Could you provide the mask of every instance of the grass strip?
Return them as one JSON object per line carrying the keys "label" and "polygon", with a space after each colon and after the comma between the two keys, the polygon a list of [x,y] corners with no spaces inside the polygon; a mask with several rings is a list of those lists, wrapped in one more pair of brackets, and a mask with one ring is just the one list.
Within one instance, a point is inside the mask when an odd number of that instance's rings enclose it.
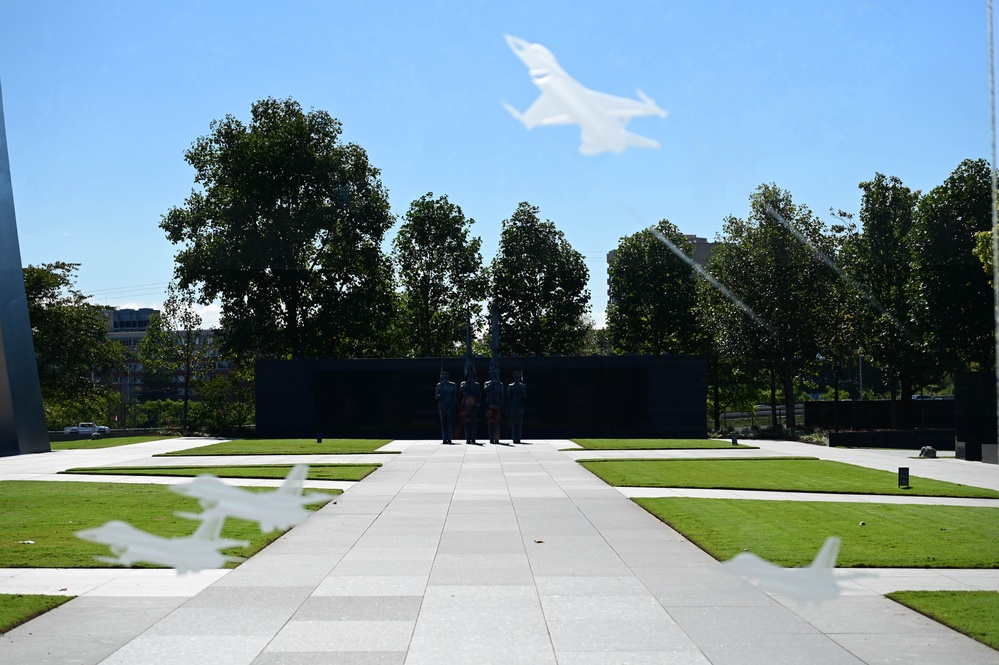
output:
{"label": "grass strip", "polygon": [[52,450],[100,449],[167,439],[174,438],[166,435],[145,435],[141,436],[115,437],[105,437],[93,439],[81,439],[51,442],[50,445]]}
{"label": "grass strip", "polygon": [[[245,465],[243,466],[207,466],[203,467],[165,466],[131,467],[88,467],[72,468],[61,472],[66,474],[111,475],[176,476],[190,477],[206,474],[227,478],[266,479],[284,479],[291,470],[292,465]],[[307,476],[308,480],[359,481],[381,466],[380,464],[318,464],[309,466],[309,471]]]}
{"label": "grass strip", "polygon": [[5,633],[21,624],[26,622],[72,599],[72,596],[0,594],[0,634]]}
{"label": "grass strip", "polygon": [[999,649],[999,594],[995,591],[901,591],[886,594],[887,597],[976,640],[994,649]]}
{"label": "grass strip", "polygon": [[[188,536],[194,532],[200,522],[174,516],[175,511],[199,513],[201,509],[196,499],[180,496],[162,485],[83,482],[9,481],[0,481],[0,568],[95,568],[118,567],[93,560],[95,556],[108,556],[107,546],[81,540],[74,535],[79,530],[99,526],[110,520],[122,520],[142,530],[164,537]],[[245,557],[251,556],[281,535],[280,531],[262,535],[256,522],[230,518],[225,521],[221,537],[250,541],[250,547],[226,549],[224,553]],[[328,494],[339,494],[339,490],[322,490]],[[253,490],[274,491],[267,488],[249,488]],[[140,564],[135,567],[156,567]]]}
{"label": "grass strip", "polygon": [[578,460],[580,464],[611,485],[630,487],[660,487],[838,493],[983,498],[999,498],[999,491],[910,476],[910,488],[899,488],[895,473],[838,462],[811,458],[784,457],[786,458],[722,459],[677,459]]}
{"label": "grass strip", "polygon": [[828,535],[836,535],[842,539],[837,567],[942,568],[999,568],[999,508],[926,505],[682,498],[641,498],[634,501],[721,562],[741,552],[750,551],[780,566],[795,567],[809,565]]}
{"label": "grass strip", "polygon": [[223,455],[265,455],[280,454],[284,455],[307,454],[364,454],[373,453],[391,441],[387,439],[326,439],[320,444],[314,439],[236,439],[163,454],[156,456],[200,456]]}
{"label": "grass strip", "polygon": [[646,450],[669,449],[758,449],[758,447],[739,444],[734,447],[731,442],[712,439],[587,439],[572,439],[573,442],[586,449],[597,450]]}

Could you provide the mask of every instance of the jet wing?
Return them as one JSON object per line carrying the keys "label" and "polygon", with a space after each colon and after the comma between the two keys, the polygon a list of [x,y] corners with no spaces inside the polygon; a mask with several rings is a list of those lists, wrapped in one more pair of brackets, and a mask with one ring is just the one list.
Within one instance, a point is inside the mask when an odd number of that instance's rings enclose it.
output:
{"label": "jet wing", "polygon": [[609,116],[625,119],[642,116],[661,114],[666,115],[657,108],[651,108],[648,101],[639,101],[590,90],[586,90],[586,95],[600,107],[603,112]]}
{"label": "jet wing", "polygon": [[528,128],[543,125],[555,125],[572,124],[576,122],[569,107],[553,95],[543,92],[536,101],[522,114],[516,112],[507,105],[508,109]]}

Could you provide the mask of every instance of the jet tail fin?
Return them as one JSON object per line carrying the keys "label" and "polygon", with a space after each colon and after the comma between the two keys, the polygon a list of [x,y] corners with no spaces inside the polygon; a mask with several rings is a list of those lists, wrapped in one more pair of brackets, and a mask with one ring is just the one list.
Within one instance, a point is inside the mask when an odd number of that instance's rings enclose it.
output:
{"label": "jet tail fin", "polygon": [[225,517],[224,515],[211,512],[206,512],[201,514],[202,522],[191,537],[191,539],[211,542],[219,540]]}
{"label": "jet tail fin", "polygon": [[820,549],[810,566],[812,568],[835,568],[837,558],[841,543],[841,538],[834,536],[829,536]]}
{"label": "jet tail fin", "polygon": [[277,493],[282,495],[301,496],[303,485],[308,473],[308,465],[302,464],[297,464],[292,467],[282,485],[278,488]]}

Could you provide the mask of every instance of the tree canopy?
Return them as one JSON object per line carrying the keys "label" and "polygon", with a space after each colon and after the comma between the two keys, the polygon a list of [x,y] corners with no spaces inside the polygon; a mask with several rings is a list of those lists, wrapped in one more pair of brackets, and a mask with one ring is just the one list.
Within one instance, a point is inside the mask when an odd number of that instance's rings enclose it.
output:
{"label": "tree canopy", "polygon": [[221,301],[221,339],[227,354],[249,357],[294,358],[378,355],[388,347],[387,332],[393,306],[391,264],[380,248],[385,233],[393,224],[386,192],[362,147],[341,141],[342,124],[323,110],[304,112],[296,101],[267,98],[253,104],[249,126],[230,115],[211,123],[211,133],[196,140],[184,157],[195,169],[197,186],[182,206],[172,208],[160,221],[170,241],[181,246],[176,256],[175,274],[180,288],[197,287],[201,303]]}
{"label": "tree canopy", "polygon": [[789,426],[794,427],[794,380],[808,363],[813,362],[821,347],[822,334],[834,323],[822,297],[838,287],[836,274],[819,256],[815,250],[828,257],[834,252],[823,224],[806,206],[794,203],[789,192],[769,183],[760,186],[750,198],[751,215],[745,220],[729,216],[724,225],[722,243],[711,258],[709,269],[721,283],[727,286],[754,314],[749,314],[715,289],[706,290],[708,315],[717,324],[716,339],[729,357],[738,358],[743,367],[762,366],[782,385]]}
{"label": "tree canopy", "polygon": [[994,307],[989,275],[983,271],[981,262],[975,255],[976,234],[992,229],[992,202],[990,166],[984,159],[963,161],[943,183],[921,198],[913,231],[913,250],[917,280],[913,287],[923,326],[922,333],[927,344],[938,355],[942,368],[952,371],[976,365],[986,367],[994,364]]}
{"label": "tree canopy", "polygon": [[401,320],[401,345],[405,354],[426,357],[457,355],[465,336],[466,311],[480,312],[480,302],[485,296],[487,280],[480,253],[481,239],[469,235],[474,220],[465,217],[460,207],[451,203],[446,196],[434,197],[432,192],[411,203],[393,243],[393,254],[402,291],[399,316]]}
{"label": "tree canopy", "polygon": [[93,419],[104,411],[105,402],[114,392],[100,382],[109,372],[122,366],[123,354],[120,345],[108,339],[108,308],[88,302],[88,297],[76,288],[74,274],[79,267],[77,263],[55,262],[36,266],[30,265],[23,269],[28,308],[41,387],[49,427],[61,427],[73,421]]}
{"label": "tree canopy", "polygon": [[[618,353],[678,354],[698,352],[698,324],[696,316],[697,292],[695,271],[688,262],[678,256],[649,229],[622,238],[609,264],[608,272],[612,289],[607,312],[607,331],[614,351]],[[664,219],[655,226],[656,230],[667,238],[689,258],[693,252],[691,243],[674,224]]]}
{"label": "tree canopy", "polygon": [[578,353],[584,345],[588,331],[589,293],[587,288],[588,272],[583,255],[571,247],[561,231],[550,220],[542,221],[538,218],[539,208],[522,201],[510,218],[503,221],[498,252],[491,264],[491,293],[499,309],[501,355],[534,355],[544,356]]}

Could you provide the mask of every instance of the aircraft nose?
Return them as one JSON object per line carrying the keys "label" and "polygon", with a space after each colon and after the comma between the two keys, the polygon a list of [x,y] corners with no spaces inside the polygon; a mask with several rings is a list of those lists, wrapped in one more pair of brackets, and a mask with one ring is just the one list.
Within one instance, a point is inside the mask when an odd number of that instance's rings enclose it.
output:
{"label": "aircraft nose", "polygon": [[508,45],[514,52],[519,54],[522,51],[526,50],[530,45],[529,43],[522,39],[509,35],[505,35],[505,39]]}

